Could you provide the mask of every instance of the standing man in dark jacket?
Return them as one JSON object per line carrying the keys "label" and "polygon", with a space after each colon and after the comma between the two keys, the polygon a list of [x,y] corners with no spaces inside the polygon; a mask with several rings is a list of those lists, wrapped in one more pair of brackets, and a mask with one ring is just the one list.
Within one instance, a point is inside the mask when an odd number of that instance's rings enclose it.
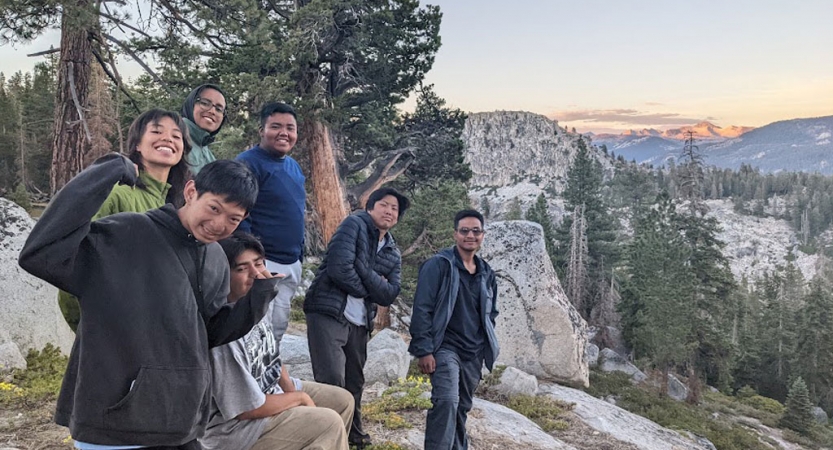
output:
{"label": "standing man in dark jacket", "polygon": [[[134,163],[119,154],[104,156],[74,178],[56,195],[29,235],[18,260],[24,270],[79,298],[81,310],[80,322],[57,403],[56,423],[69,427],[77,448],[199,447],[196,441],[206,430],[211,390],[209,348],[243,337],[265,314],[269,301],[242,300],[233,305],[227,304],[230,277],[227,259],[216,241],[230,235],[246,215],[257,195],[256,181],[243,164],[227,160],[210,163],[194,179],[186,183],[184,193],[185,205],[177,210],[170,204],[143,214],[120,213],[92,222],[92,218],[118,182],[134,185],[138,175]],[[156,151],[168,151],[161,145]]]}
{"label": "standing man in dark jacket", "polygon": [[259,144],[241,153],[236,159],[247,164],[256,177],[259,187],[257,200],[248,217],[240,226],[241,230],[255,235],[262,243],[266,252],[266,265],[271,272],[284,274],[285,278],[280,285],[278,293],[270,308],[273,331],[278,349],[289,322],[290,304],[301,277],[301,262],[304,245],[306,196],[305,179],[300,166],[289,154],[298,140],[297,113],[288,104],[275,102],[264,105],[260,114],[260,140]]}
{"label": "standing man in dark jacket", "polygon": [[362,448],[370,444],[370,438],[362,429],[360,407],[364,380],[363,369],[367,355],[367,344],[373,325],[377,305],[390,306],[400,292],[401,254],[389,232],[409,207],[409,200],[393,189],[383,188],[372,192],[367,202],[366,210],[347,217],[340,225],[330,241],[326,254],[306,295],[304,305],[307,321],[311,360],[315,381],[345,388],[355,397],[355,409],[349,436],[350,444]]}
{"label": "standing man in dark jacket", "polygon": [[418,359],[420,371],[431,376],[433,408],[428,412],[425,436],[425,450],[466,450],[468,446],[466,431],[467,414],[472,406],[472,396],[481,378],[481,369],[485,361],[486,367],[491,371],[499,351],[495,330],[497,290],[495,274],[487,263],[476,254],[482,243],[485,233],[483,216],[475,210],[462,210],[454,218],[454,234],[455,246],[441,251],[422,265],[419,272],[410,328],[412,339],[408,351]]}

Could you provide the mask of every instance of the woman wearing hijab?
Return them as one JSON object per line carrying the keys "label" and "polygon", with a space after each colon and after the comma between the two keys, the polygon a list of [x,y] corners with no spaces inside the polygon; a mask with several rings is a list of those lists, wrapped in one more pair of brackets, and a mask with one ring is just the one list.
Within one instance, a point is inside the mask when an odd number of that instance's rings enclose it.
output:
{"label": "woman wearing hijab", "polygon": [[220,130],[225,120],[226,106],[225,95],[218,86],[211,84],[204,84],[191,91],[185,101],[181,110],[181,114],[188,128],[192,151],[186,156],[191,171],[194,176],[207,164],[217,159],[208,146],[214,139],[216,135]]}

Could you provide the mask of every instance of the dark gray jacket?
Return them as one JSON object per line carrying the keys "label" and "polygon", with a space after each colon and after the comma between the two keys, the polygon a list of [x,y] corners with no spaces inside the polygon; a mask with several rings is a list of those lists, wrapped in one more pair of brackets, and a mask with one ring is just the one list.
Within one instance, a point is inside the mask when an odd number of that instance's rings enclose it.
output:
{"label": "dark gray jacket", "polygon": [[376,313],[376,305],[390,306],[400,293],[401,254],[391,235],[384,247],[377,253],[380,232],[373,223],[372,219],[366,211],[361,211],[347,217],[340,225],[330,241],[326,254],[305,297],[304,304],[304,312],[323,314],[339,319],[343,317],[348,294],[358,298],[364,298],[367,308],[368,332],[373,330],[372,322]]}
{"label": "dark gray jacket", "polygon": [[[189,235],[171,204],[144,214],[120,213],[94,222],[90,221],[117,182],[135,183],[135,170],[131,162],[118,154],[104,156],[69,182],[54,198],[33,229],[19,257],[19,264],[28,272],[80,298],[81,318],[57,404],[56,423],[69,427],[74,440],[109,445],[176,446],[193,440],[205,433],[211,389],[209,347],[229,342],[245,335],[265,314],[269,300],[252,301],[246,298],[228,306],[229,274],[227,258],[218,244],[202,244]],[[187,273],[178,256],[193,258],[203,301],[199,307]]]}
{"label": "dark gray jacket", "polygon": [[[457,266],[462,264],[452,247],[443,250],[428,260],[420,267],[410,327],[410,331],[412,339],[409,346],[409,352],[417,357],[433,354],[439,349],[442,343],[457,300],[460,278]],[[481,323],[484,329],[488,344],[484,354],[486,366],[490,371],[500,351],[495,332],[495,320],[498,314],[496,306],[497,298],[497,289],[495,273],[485,261],[475,255],[478,265],[483,268],[477,275],[480,286]]]}

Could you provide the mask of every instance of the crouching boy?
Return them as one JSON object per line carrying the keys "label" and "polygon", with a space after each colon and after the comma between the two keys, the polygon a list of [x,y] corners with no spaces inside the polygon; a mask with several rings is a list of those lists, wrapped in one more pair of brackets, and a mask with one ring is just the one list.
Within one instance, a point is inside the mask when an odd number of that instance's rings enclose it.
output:
{"label": "crouching boy", "polygon": [[[259,450],[347,450],[347,428],[352,420],[354,406],[352,394],[342,388],[291,378],[281,362],[270,318],[266,316],[243,338],[211,350],[213,386],[210,421],[205,435],[200,441],[206,450],[220,449]],[[274,297],[281,281],[270,274],[266,266],[264,247],[253,235],[238,231],[233,236],[220,241],[231,269],[231,288],[228,301],[234,304],[247,296],[264,301]],[[286,323],[278,325],[286,329]]]}

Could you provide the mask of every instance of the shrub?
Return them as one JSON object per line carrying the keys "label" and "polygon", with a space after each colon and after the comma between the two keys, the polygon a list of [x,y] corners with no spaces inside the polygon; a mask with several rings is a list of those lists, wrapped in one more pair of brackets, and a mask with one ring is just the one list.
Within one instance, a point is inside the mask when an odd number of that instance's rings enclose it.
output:
{"label": "shrub", "polygon": [[756,394],[750,397],[742,399],[741,402],[754,408],[759,410],[781,416],[785,411],[785,407],[779,401]]}
{"label": "shrub", "polygon": [[291,303],[290,316],[289,318],[291,322],[305,323],[305,314],[303,311],[304,296],[297,296],[291,299]]}
{"label": "shrub", "polygon": [[387,428],[391,429],[410,428],[410,424],[396,412],[411,410],[409,411],[426,410],[431,408],[432,404],[429,398],[426,398],[422,395],[430,390],[430,384],[425,377],[409,377],[405,380],[401,380],[384,392],[381,398],[368,403],[362,406],[362,414],[364,419],[382,424]]}
{"label": "shrub", "polygon": [[6,403],[14,401],[21,401],[25,403],[29,403],[55,399],[60,389],[68,358],[62,355],[60,350],[48,343],[41,351],[30,350],[26,357],[27,363],[27,369],[13,372],[11,383],[0,383],[0,403]]}
{"label": "shrub", "polygon": [[537,424],[546,432],[563,431],[569,428],[569,424],[565,420],[561,418],[566,412],[572,410],[575,405],[559,401],[543,396],[538,396],[518,395],[510,398],[506,406],[525,416]]}

